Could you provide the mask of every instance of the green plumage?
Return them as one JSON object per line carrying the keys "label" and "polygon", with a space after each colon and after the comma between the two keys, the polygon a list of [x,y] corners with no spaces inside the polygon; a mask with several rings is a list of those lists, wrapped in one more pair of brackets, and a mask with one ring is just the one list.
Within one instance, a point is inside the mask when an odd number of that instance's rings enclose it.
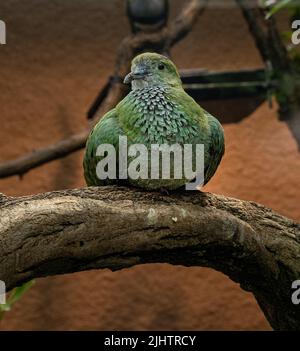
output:
{"label": "green plumage", "polygon": [[[87,185],[102,185],[114,183],[114,180],[99,180],[96,173],[96,167],[101,157],[96,156],[97,147],[101,144],[112,144],[118,151],[119,135],[128,137],[128,146],[134,144],[143,144],[150,150],[150,144],[167,144],[172,145],[176,143],[180,145],[187,144],[204,144],[205,156],[204,160],[205,172],[205,184],[213,176],[219,164],[224,152],[224,139],[223,128],[217,120],[202,108],[184,91],[176,68],[172,62],[164,56],[152,53],[148,53],[137,56],[132,63],[132,72],[129,76],[132,81],[132,90],[115,108],[107,113],[94,128],[88,139],[84,159],[84,173]],[[190,180],[184,179],[163,179],[127,179],[130,184],[148,189],[157,189],[161,188],[172,189],[179,188]]]}

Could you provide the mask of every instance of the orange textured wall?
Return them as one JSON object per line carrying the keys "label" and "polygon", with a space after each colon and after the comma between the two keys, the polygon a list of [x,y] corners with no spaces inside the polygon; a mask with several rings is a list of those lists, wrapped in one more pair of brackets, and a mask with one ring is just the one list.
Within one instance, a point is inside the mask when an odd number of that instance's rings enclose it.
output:
{"label": "orange textured wall", "polygon": [[[113,68],[116,51],[121,38],[130,31],[124,13],[124,0],[8,0],[0,3],[0,17],[7,22],[7,45],[0,46],[0,161],[8,160],[65,137],[88,125],[85,116],[89,106]],[[175,267],[163,264],[136,267],[113,273],[106,270],[85,272],[68,275],[38,279],[35,286],[15,307],[0,324],[1,330],[78,330],[183,329],[208,329],[261,330],[270,329],[252,295],[241,290],[239,286],[220,273],[208,269]],[[264,103],[238,123],[224,125],[226,137],[226,154],[217,174],[205,190],[262,203],[287,216],[299,220],[299,194],[300,160],[296,142],[286,124],[278,120],[275,108],[271,110]],[[233,8],[208,10],[200,19],[193,32],[172,51],[173,59],[180,68],[200,67],[217,70],[261,67],[262,63],[240,12]],[[68,157],[51,163],[29,172],[21,179],[16,177],[0,180],[0,192],[10,195],[19,195],[84,186],[81,162],[84,154],[80,151]],[[186,1],[172,0],[174,13]],[[222,111],[222,102],[212,102],[210,108]]]}

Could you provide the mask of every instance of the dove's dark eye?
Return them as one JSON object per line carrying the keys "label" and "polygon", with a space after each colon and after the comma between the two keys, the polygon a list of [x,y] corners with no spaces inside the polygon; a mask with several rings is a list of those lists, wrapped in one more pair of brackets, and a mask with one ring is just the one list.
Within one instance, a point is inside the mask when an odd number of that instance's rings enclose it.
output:
{"label": "dove's dark eye", "polygon": [[164,70],[165,66],[165,65],[161,63],[161,64],[158,65],[158,69],[160,70]]}

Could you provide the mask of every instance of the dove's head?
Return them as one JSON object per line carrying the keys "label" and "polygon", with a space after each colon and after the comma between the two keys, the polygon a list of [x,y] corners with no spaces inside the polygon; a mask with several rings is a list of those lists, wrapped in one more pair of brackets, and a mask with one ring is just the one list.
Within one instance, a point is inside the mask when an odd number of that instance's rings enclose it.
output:
{"label": "dove's head", "polygon": [[131,68],[131,72],[125,77],[124,82],[126,84],[132,83],[132,89],[141,89],[146,87],[168,85],[166,86],[178,87],[182,84],[176,67],[171,60],[164,56],[156,53],[144,53],[135,57],[132,62]]}

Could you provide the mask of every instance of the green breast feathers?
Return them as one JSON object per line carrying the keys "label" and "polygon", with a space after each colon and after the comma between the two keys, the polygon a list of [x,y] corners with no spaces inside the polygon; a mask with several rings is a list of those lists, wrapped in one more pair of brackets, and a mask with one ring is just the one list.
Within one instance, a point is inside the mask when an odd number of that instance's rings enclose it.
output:
{"label": "green breast feathers", "polygon": [[152,53],[146,53],[138,56],[132,61],[132,69],[125,79],[125,83],[131,83],[133,89],[115,108],[107,113],[95,126],[87,141],[83,165],[85,178],[88,185],[102,185],[118,183],[127,183],[147,189],[177,189],[192,181],[196,178],[202,185],[207,183],[214,174],[224,153],[224,136],[223,129],[218,120],[203,109],[184,91],[175,65],[166,57]]}
{"label": "green breast feathers", "polygon": [[125,128],[130,131],[132,136],[136,135],[136,141],[144,142],[148,144],[155,143],[161,144],[178,142],[183,144],[188,142],[192,139],[196,137],[199,132],[199,126],[196,121],[190,120],[180,105],[177,103],[167,94],[168,88],[164,87],[155,86],[153,87],[147,87],[143,89],[138,89],[130,92],[123,102],[119,106],[120,113],[127,117],[127,113],[129,117],[120,120],[124,122]]}

